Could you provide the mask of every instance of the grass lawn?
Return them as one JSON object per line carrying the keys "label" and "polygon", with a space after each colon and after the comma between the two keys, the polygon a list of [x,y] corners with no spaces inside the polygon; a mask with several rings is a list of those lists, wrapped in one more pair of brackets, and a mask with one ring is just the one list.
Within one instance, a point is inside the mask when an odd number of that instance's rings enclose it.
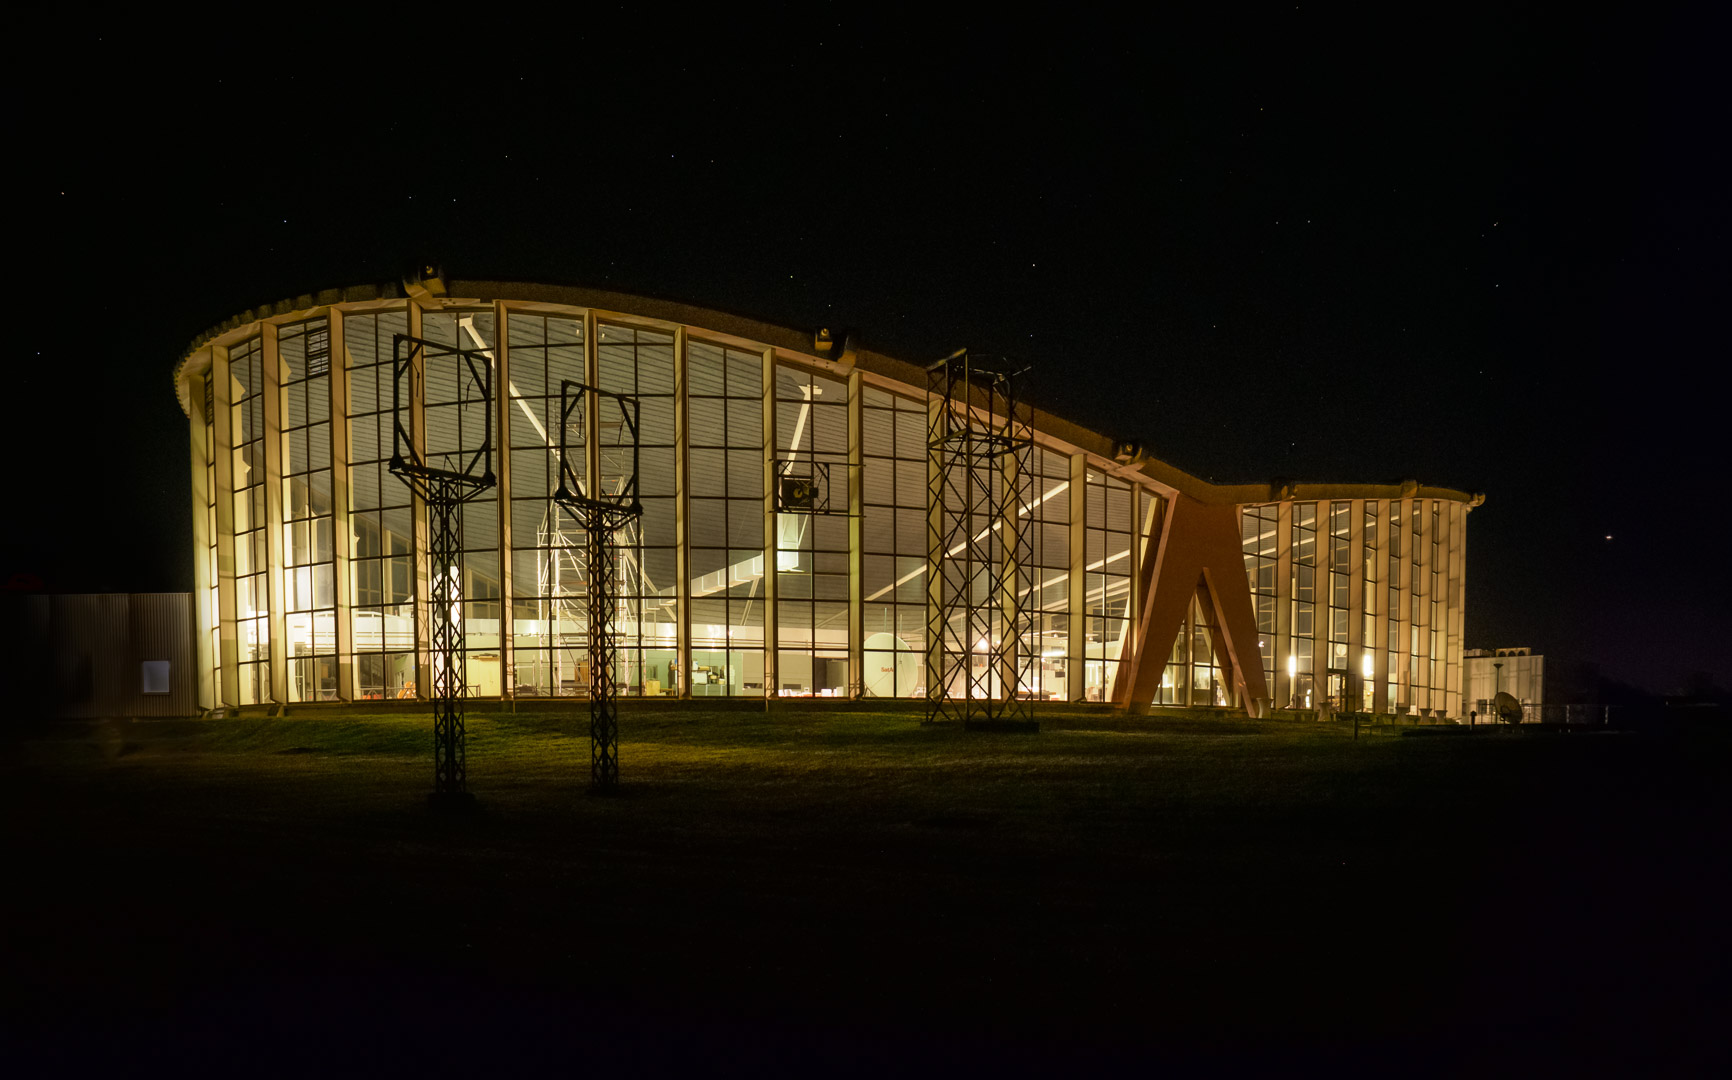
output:
{"label": "grass lawn", "polygon": [[1563,1045],[1606,1061],[1700,1060],[1728,998],[1727,741],[1723,736],[1513,735],[1359,738],[1340,725],[1046,712],[1037,736],[922,727],[914,714],[789,709],[772,714],[699,708],[633,709],[622,716],[622,794],[589,796],[586,713],[472,713],[468,780],[480,809],[470,816],[430,812],[431,722],[427,714],[308,711],[283,718],[89,725],[15,722],[4,734],[0,792],[7,864],[5,1037],[68,1066],[94,1055],[355,1070],[476,1060],[639,1070],[746,1063],[776,1071],[922,1071],[914,1063],[1047,1072],[1093,1062],[1282,1062],[1295,1053],[1455,1072]]}

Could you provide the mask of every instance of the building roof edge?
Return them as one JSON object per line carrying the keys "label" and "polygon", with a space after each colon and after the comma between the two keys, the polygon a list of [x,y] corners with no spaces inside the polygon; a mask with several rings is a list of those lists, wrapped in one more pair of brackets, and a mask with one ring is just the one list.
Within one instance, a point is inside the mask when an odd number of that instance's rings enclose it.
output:
{"label": "building roof edge", "polygon": [[[1485,496],[1408,481],[1398,484],[1324,484],[1275,481],[1265,484],[1214,484],[1159,459],[1143,456],[1139,448],[1036,407],[1032,410],[1033,428],[1107,460],[1116,460],[1162,487],[1209,504],[1381,498],[1436,498],[1480,506]],[[557,304],[605,310],[689,326],[760,343],[782,351],[822,360],[815,348],[815,335],[742,315],[666,299],[597,288],[514,281],[450,279],[440,300],[501,300]],[[184,415],[192,416],[183,374],[187,362],[212,340],[255,321],[294,316],[313,309],[344,303],[415,298],[416,287],[387,282],[323,290],[242,311],[204,331],[190,342],[173,369],[174,390]],[[925,382],[925,367],[848,343],[842,345],[849,362],[865,371],[917,387]]]}

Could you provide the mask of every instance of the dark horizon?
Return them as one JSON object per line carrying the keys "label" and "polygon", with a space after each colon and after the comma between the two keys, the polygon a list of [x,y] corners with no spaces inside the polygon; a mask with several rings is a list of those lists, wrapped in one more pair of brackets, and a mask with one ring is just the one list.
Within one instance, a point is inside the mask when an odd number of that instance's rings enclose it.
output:
{"label": "dark horizon", "polygon": [[[456,58],[427,72],[361,49],[320,50],[318,33],[193,37],[180,45],[205,62],[166,67],[122,26],[66,27],[37,63],[73,74],[50,80],[23,122],[28,146],[22,274],[48,310],[31,318],[13,425],[55,440],[24,495],[56,528],[8,536],[2,569],[65,591],[187,591],[192,577],[187,435],[168,377],[193,336],[237,311],[318,289],[394,279],[418,259],[439,259],[450,278],[548,281],[658,296],[802,329],[850,327],[866,347],[913,361],[967,347],[1029,360],[1029,398],[1096,431],[1142,439],[1156,457],[1215,482],[1415,480],[1487,495],[1468,521],[1466,647],[1529,645],[1559,662],[1596,662],[1610,677],[1666,693],[1699,671],[1732,686],[1732,582],[1685,571],[1697,532],[1724,533],[1727,509],[1714,495],[1721,460],[1710,316],[1726,284],[1725,96],[1701,29],[1684,21],[1558,28],[1543,21],[1367,24],[1298,9],[1230,28],[1172,24],[1077,26],[1069,36],[999,30],[916,40],[825,15],[798,16],[754,37],[730,27],[594,26],[505,49],[478,70]],[[397,36],[404,54],[445,55],[449,40]]]}

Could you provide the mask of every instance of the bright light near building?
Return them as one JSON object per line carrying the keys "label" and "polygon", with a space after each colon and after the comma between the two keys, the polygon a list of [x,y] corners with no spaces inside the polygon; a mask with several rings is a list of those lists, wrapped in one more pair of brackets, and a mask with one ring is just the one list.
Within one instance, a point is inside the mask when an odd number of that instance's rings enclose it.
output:
{"label": "bright light near building", "polygon": [[1290,653],[1287,663],[1287,672],[1290,677],[1296,676],[1296,655]]}
{"label": "bright light near building", "polygon": [[1362,673],[1363,677],[1368,679],[1374,677],[1374,670],[1373,659],[1370,653],[1366,653],[1362,659]]}

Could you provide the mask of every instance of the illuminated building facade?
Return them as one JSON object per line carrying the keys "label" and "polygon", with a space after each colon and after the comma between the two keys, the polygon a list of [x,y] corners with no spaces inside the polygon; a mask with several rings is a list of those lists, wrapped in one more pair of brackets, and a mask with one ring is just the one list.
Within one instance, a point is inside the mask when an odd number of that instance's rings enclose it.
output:
{"label": "illuminated building facade", "polygon": [[1471,649],[1464,653],[1464,707],[1483,717],[1492,715],[1496,696],[1499,692],[1508,693],[1520,703],[1528,717],[1537,721],[1543,716],[1546,703],[1545,658],[1524,646],[1489,649]]}
{"label": "illuminated building facade", "polygon": [[[440,573],[458,578],[467,694],[485,699],[580,695],[588,686],[581,532],[556,504],[560,385],[568,379],[639,398],[642,517],[620,541],[618,619],[627,643],[618,677],[631,695],[925,697],[928,680],[928,408],[924,368],[831,339],[665,302],[591,290],[432,278],[403,285],[325,291],[242,314],[202,336],[175,369],[175,390],[190,421],[200,706],[425,697],[430,683],[428,598],[450,596]],[[1408,485],[1212,485],[1113,440],[1037,410],[1022,519],[1031,547],[1016,601],[1026,612],[1027,693],[1044,700],[1243,709],[1335,709],[1462,716],[1463,555],[1466,517],[1477,495]],[[391,471],[393,342],[397,334],[481,352],[493,369],[496,485],[461,510],[461,568],[430,566],[425,507]],[[824,461],[827,513],[787,512],[780,483],[794,461]],[[441,401],[413,400],[414,428],[432,455],[456,436]]]}

